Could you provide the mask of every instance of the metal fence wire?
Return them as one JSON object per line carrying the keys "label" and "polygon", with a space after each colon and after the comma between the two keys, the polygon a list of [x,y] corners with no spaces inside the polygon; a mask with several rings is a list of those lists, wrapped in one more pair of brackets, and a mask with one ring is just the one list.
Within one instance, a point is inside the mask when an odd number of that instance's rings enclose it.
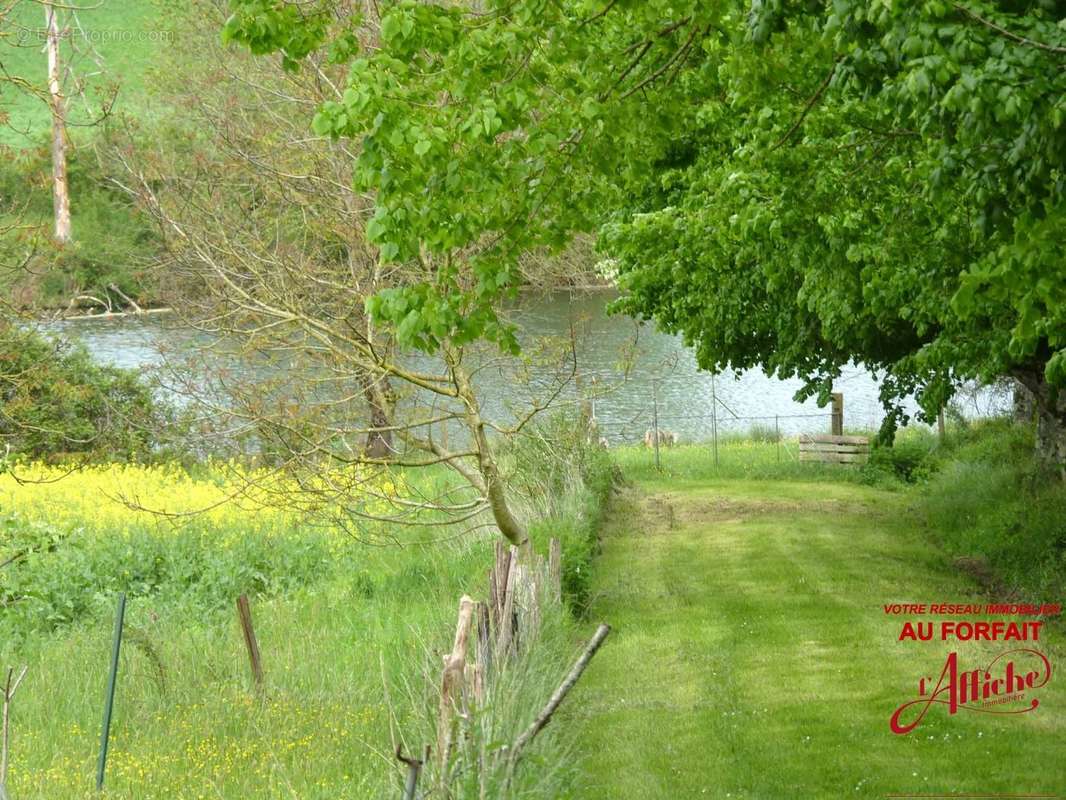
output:
{"label": "metal fence wire", "polygon": [[[592,424],[601,444],[607,447],[622,445],[644,445],[655,458],[656,466],[661,466],[661,448],[682,444],[704,444],[711,449],[717,467],[720,458],[719,447],[744,441],[775,445],[777,460],[798,460],[798,439],[803,434],[840,433],[843,427],[843,396],[834,394],[834,409],[820,412],[805,411],[788,414],[739,414],[712,389],[711,405],[709,411],[696,413],[666,413],[660,405],[657,386],[653,385],[651,402],[622,419],[597,419],[595,402],[591,404]],[[681,436],[677,428],[692,429],[692,422],[709,423],[707,435]]]}

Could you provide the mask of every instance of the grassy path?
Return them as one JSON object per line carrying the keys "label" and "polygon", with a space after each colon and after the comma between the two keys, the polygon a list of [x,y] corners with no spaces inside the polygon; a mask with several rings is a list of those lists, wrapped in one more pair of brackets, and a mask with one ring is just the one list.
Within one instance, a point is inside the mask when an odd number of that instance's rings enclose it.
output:
{"label": "grassy path", "polygon": [[[578,695],[589,714],[584,733],[587,781],[582,798],[802,798],[883,797],[892,793],[1022,793],[1066,796],[1066,679],[1054,680],[1039,693],[1041,709],[1021,716],[996,716],[964,710],[950,717],[945,706],[934,706],[918,729],[906,737],[892,734],[887,723],[898,704],[915,697],[920,676],[939,675],[948,651],[957,650],[961,670],[983,666],[1006,645],[897,641],[902,620],[884,615],[883,602],[972,602],[981,599],[975,586],[949,568],[906,509],[907,496],[849,484],[738,480],[648,480],[639,482],[618,498],[606,528],[593,588],[593,618],[610,621],[616,630],[590,668]],[[1056,666],[1065,662],[1061,626],[1040,647]]]}

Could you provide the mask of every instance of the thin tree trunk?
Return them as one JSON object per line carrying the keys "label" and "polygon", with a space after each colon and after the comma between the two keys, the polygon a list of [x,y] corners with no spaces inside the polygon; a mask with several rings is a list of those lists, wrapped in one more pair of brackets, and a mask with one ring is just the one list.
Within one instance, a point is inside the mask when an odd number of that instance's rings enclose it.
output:
{"label": "thin tree trunk", "polygon": [[60,38],[56,10],[52,2],[45,2],[47,34],[48,80],[52,118],[52,145],[54,212],[55,221],[54,234],[55,241],[62,246],[70,242],[71,236],[71,220],[66,158],[65,104],[61,92],[59,60],[59,42]]}
{"label": "thin tree trunk", "polygon": [[513,513],[508,500],[506,486],[502,476],[480,412],[477,396],[463,367],[450,349],[446,349],[445,354],[460,400],[464,404],[466,423],[473,438],[478,455],[478,468],[484,483],[484,494],[499,530],[507,540],[524,551],[528,549],[529,541],[526,529]]}
{"label": "thin tree trunk", "polygon": [[[368,381],[364,391],[370,414],[370,428],[387,428],[390,424],[390,416],[386,408],[385,393]],[[367,435],[365,450],[367,457],[379,459],[388,458],[395,453],[392,442],[392,432],[388,430],[371,430]]]}

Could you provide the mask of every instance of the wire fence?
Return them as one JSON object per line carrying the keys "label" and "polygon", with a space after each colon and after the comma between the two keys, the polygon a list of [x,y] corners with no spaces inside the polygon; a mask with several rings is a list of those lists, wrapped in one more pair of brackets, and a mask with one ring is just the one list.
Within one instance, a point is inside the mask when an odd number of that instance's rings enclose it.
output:
{"label": "wire fence", "polygon": [[[844,434],[844,397],[842,393],[833,393],[831,409],[815,412],[800,409],[793,413],[757,414],[739,414],[712,389],[710,410],[701,412],[664,413],[659,401],[657,387],[653,387],[651,403],[621,418],[599,419],[594,401],[590,406],[592,424],[601,444],[606,447],[621,445],[643,445],[654,458],[658,469],[661,465],[661,450],[680,444],[705,444],[717,467],[723,447],[733,457],[739,452],[747,454],[749,459],[799,460],[799,441],[803,434]],[[681,436],[679,429],[690,430],[706,430],[706,436]],[[742,444],[755,445],[746,448],[736,446]]]}

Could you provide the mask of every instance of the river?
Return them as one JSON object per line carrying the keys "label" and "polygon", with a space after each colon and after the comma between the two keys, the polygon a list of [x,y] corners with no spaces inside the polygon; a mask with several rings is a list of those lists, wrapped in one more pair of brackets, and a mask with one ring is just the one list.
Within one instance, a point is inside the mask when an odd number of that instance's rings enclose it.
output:
{"label": "river", "polygon": [[[656,405],[661,427],[676,432],[682,440],[703,440],[711,436],[713,397],[718,397],[717,425],[720,434],[746,432],[756,425],[768,430],[777,426],[783,434],[829,431],[828,408],[819,408],[813,399],[798,404],[793,398],[801,382],[767,377],[760,369],[714,375],[698,369],[693,353],[678,339],[625,316],[607,315],[604,309],[613,295],[606,292],[557,293],[524,296],[511,311],[527,343],[539,337],[568,336],[572,326],[577,333],[578,368],[583,384],[615,387],[595,402],[595,415],[603,433],[610,441],[638,441],[651,426]],[[198,336],[162,315],[145,318],[127,317],[108,320],[68,321],[45,326],[46,330],[84,343],[99,362],[146,370],[163,364],[162,350],[192,348]],[[875,430],[885,415],[878,399],[879,384],[875,375],[858,364],[846,369],[833,388],[844,394],[845,428]],[[518,394],[513,376],[502,370],[485,370],[479,374],[480,388],[489,416],[506,417]],[[956,402],[967,417],[981,417],[1005,411],[1011,399],[1001,391],[983,389],[965,392]],[[918,411],[912,400],[905,405],[911,413]]]}

